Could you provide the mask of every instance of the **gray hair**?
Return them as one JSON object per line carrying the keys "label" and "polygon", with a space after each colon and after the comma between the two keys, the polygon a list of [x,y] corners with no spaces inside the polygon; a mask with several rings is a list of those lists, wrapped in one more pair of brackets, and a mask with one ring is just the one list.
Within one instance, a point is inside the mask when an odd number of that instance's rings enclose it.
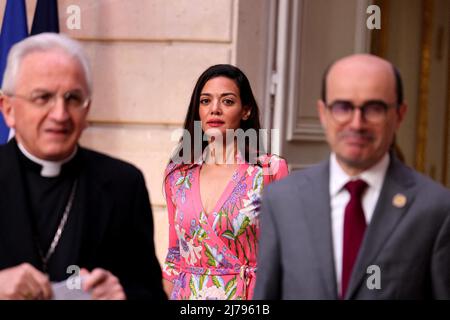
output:
{"label": "gray hair", "polygon": [[88,88],[88,94],[92,95],[92,75],[91,77],[89,62],[85,53],[80,44],[66,35],[53,33],[43,33],[28,37],[17,43],[10,49],[5,70],[3,77],[2,89],[6,93],[12,94],[14,91],[16,78],[21,64],[25,56],[34,52],[46,52],[56,49],[60,49],[79,62],[83,69]]}

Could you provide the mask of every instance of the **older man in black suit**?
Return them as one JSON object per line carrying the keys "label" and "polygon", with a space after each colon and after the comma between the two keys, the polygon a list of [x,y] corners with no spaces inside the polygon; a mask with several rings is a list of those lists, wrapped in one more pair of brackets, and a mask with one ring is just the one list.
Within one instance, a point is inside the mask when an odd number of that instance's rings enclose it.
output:
{"label": "older man in black suit", "polygon": [[147,191],[142,173],[132,165],[79,146],[77,141],[86,125],[86,119],[91,103],[91,77],[86,57],[78,43],[63,35],[45,33],[30,37],[15,45],[10,52],[4,78],[0,103],[7,126],[15,129],[15,138],[0,148],[0,251],[0,299],[47,299],[53,296],[51,282],[66,280],[79,267],[83,281],[82,288],[94,299],[164,299],[161,280],[161,270],[154,251],[152,214]]}

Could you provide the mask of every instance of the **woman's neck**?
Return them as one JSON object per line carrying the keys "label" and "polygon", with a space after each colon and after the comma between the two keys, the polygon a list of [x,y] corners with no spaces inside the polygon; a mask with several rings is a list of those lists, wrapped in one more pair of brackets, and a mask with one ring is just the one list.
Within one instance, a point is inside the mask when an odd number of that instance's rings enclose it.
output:
{"label": "woman's neck", "polygon": [[215,140],[210,142],[207,147],[205,163],[209,165],[224,165],[235,164],[237,163],[236,159],[237,153],[237,145],[235,141],[231,143],[225,144],[221,141]]}

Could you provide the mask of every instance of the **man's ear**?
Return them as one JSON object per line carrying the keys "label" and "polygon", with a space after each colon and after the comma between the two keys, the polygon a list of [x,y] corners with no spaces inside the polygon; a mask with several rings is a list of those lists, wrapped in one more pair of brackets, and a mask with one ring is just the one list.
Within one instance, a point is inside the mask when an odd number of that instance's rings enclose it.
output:
{"label": "man's ear", "polygon": [[14,109],[10,101],[11,98],[1,93],[0,98],[0,109],[3,114],[4,119],[6,124],[11,128],[15,128],[15,114]]}
{"label": "man's ear", "polygon": [[398,129],[404,118],[406,114],[408,107],[406,103],[403,103],[398,107],[397,112],[398,117],[396,126],[397,128]]}
{"label": "man's ear", "polygon": [[320,99],[318,100],[317,101],[317,107],[318,113],[320,120],[321,123],[323,128],[325,129],[326,127],[326,122],[327,124],[326,117],[326,107],[324,102]]}
{"label": "man's ear", "polygon": [[87,119],[87,116],[89,112],[91,105],[91,100],[85,110],[84,120],[83,125],[83,130],[87,128],[89,125],[89,123]]}

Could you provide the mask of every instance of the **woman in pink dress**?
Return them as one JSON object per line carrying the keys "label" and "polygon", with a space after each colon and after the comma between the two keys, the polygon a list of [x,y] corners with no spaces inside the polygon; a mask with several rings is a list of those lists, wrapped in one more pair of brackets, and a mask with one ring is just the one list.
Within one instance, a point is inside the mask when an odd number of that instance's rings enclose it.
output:
{"label": "woman in pink dress", "polygon": [[264,188],[268,183],[286,176],[288,172],[286,161],[276,156],[267,155],[261,150],[259,110],[247,78],[242,71],[232,65],[216,65],[209,68],[200,76],[193,91],[184,126],[185,133],[181,139],[177,150],[166,169],[164,182],[169,219],[169,244],[167,256],[163,268],[164,287],[171,299],[252,299],[257,271],[257,254],[258,248],[260,199]]}

